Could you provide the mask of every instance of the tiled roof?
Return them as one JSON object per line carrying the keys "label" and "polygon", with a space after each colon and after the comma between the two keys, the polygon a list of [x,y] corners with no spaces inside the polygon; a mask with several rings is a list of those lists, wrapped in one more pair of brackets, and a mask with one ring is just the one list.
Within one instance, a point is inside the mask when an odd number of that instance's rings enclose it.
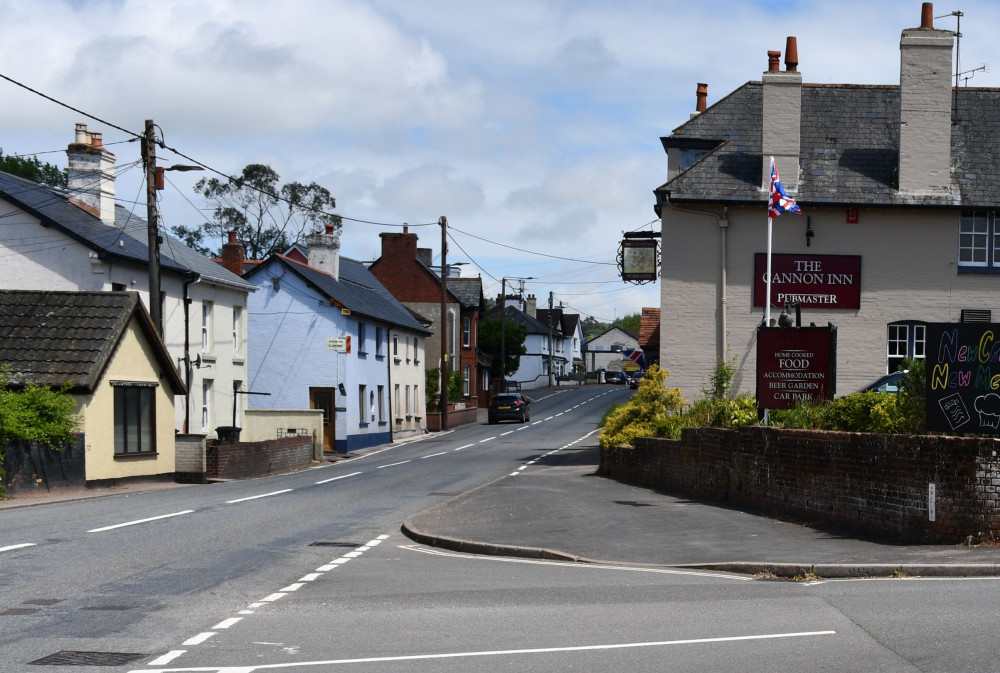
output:
{"label": "tiled roof", "polygon": [[[566,313],[560,308],[555,308],[550,310],[552,311],[552,322],[553,328],[559,331],[563,336],[570,336],[574,334],[579,321],[579,314],[574,314]],[[549,318],[549,309],[540,309],[536,309],[536,318],[540,322],[548,326]]]}
{"label": "tiled roof", "polygon": [[119,343],[130,320],[136,319],[150,341],[159,359],[160,372],[174,385],[175,392],[183,394],[184,387],[165,348],[156,336],[151,321],[135,292],[69,292],[0,290],[0,366],[8,369],[10,383],[16,387],[29,383],[57,387],[69,383],[73,392],[92,392]]}
{"label": "tiled roof", "polygon": [[477,309],[481,307],[483,301],[482,282],[481,278],[461,278],[449,277],[446,282],[447,290],[457,298],[462,307]]}
{"label": "tiled roof", "polygon": [[340,257],[339,279],[335,279],[327,273],[282,255],[275,255],[246,273],[248,280],[267,269],[271,263],[281,264],[295,273],[329,299],[357,314],[422,333],[429,333],[410,311],[391,295],[388,291],[362,263],[345,257]]}
{"label": "tiled roof", "polygon": [[[110,258],[145,267],[149,265],[147,220],[116,205],[114,227],[104,224],[101,220],[69,202],[67,192],[46,187],[25,179],[0,171],[0,197],[37,218],[44,224],[57,229],[87,247],[95,251],[103,258]],[[161,232],[164,240],[160,247],[160,266],[163,273],[186,274],[191,272],[198,273],[204,281],[250,291],[254,287],[209,258],[199,253],[172,236]]]}
{"label": "tiled roof", "polygon": [[[951,195],[934,197],[899,192],[896,187],[899,144],[900,96],[899,86],[803,84],[801,91],[801,116],[800,179],[795,197],[800,204],[892,206],[996,207],[1000,205],[1000,89],[957,88],[952,129],[953,169]],[[675,202],[721,201],[765,204],[766,194],[762,188],[762,82],[747,83],[678,128],[664,141],[664,145],[717,144],[706,156],[661,187]]]}
{"label": "tiled roof", "polygon": [[[505,306],[504,320],[523,326],[527,334],[540,334],[547,335],[549,331],[548,326],[524,312],[513,306]],[[491,312],[489,317],[493,319],[499,318],[499,307]]]}

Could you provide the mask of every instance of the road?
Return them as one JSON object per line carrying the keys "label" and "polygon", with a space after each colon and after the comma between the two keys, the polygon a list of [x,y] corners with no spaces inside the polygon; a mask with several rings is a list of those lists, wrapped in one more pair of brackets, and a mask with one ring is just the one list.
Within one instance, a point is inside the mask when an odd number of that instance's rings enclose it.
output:
{"label": "road", "polygon": [[403,519],[457,493],[497,479],[526,478],[526,471],[557,471],[594,451],[596,424],[608,404],[629,396],[621,387],[568,388],[533,405],[531,425],[467,426],[416,442],[374,450],[357,459],[292,475],[2,511],[0,524],[0,671],[38,673],[43,657],[75,651],[86,665],[60,665],[60,671],[371,672],[546,671],[889,671],[994,671],[997,657],[997,579],[916,579],[786,582],[728,574],[645,566],[582,564],[457,554],[416,544],[398,532]]}

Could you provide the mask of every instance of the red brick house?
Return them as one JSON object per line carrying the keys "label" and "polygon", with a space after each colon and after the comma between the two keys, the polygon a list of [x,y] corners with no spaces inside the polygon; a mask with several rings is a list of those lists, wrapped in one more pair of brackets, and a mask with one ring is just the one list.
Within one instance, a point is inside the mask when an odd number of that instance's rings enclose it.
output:
{"label": "red brick house", "polygon": [[478,352],[478,319],[485,307],[481,278],[464,278],[448,276],[447,280],[446,323],[442,330],[441,311],[441,284],[440,269],[431,266],[432,254],[430,248],[417,248],[418,236],[404,227],[402,233],[380,233],[382,254],[370,267],[370,271],[395,298],[406,307],[431,321],[430,330],[434,333],[426,338],[425,368],[436,369],[440,363],[441,336],[445,334],[450,370],[462,373],[466,403],[476,408],[481,400],[484,406],[488,400],[489,372]]}

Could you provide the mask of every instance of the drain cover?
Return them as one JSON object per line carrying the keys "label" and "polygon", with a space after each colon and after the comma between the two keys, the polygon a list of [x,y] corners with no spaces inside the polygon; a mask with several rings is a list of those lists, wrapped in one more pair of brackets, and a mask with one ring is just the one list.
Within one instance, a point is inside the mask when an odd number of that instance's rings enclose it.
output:
{"label": "drain cover", "polygon": [[36,608],[12,608],[0,611],[0,615],[29,615],[37,613],[41,611],[40,609]]}
{"label": "drain cover", "polygon": [[349,548],[353,548],[362,546],[362,543],[352,542],[322,541],[317,541],[309,544],[309,546],[332,547]]}
{"label": "drain cover", "polygon": [[28,663],[32,665],[77,666],[120,666],[145,657],[147,654],[129,653],[105,652],[61,651]]}

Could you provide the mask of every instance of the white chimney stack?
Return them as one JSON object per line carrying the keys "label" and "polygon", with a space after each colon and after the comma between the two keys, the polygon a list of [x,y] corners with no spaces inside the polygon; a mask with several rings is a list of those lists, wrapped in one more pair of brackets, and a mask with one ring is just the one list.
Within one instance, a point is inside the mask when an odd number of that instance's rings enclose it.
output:
{"label": "white chimney stack", "polygon": [[115,155],[103,146],[101,133],[88,131],[86,124],[76,123],[74,142],[67,147],[68,167],[67,176],[68,180],[69,202],[99,218],[107,225],[115,226],[115,176],[114,171]]}
{"label": "white chimney stack", "polygon": [[335,232],[335,227],[331,224],[326,224],[324,232],[319,232],[308,235],[306,241],[308,248],[308,262],[309,266],[327,273],[336,280],[339,280],[339,255],[340,241],[339,237]]}

